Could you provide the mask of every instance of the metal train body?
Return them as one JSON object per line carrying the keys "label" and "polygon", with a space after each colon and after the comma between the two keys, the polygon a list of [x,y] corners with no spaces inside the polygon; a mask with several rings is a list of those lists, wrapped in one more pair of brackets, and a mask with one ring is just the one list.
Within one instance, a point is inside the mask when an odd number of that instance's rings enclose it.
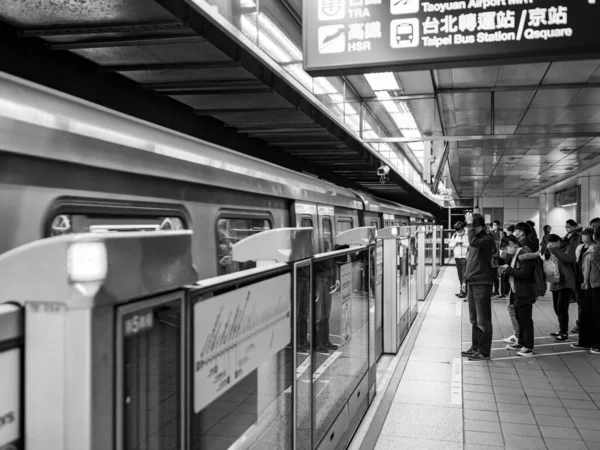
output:
{"label": "metal train body", "polygon": [[0,74],[0,227],[0,254],[18,246],[53,235],[77,232],[146,230],[188,228],[193,229],[193,248],[194,262],[201,280],[220,274],[218,221],[223,221],[225,233],[242,238],[267,227],[314,226],[314,251],[319,253],[331,250],[342,227],[412,225],[435,219],[431,215],[365,194],[352,191],[119,113],[5,74]]}

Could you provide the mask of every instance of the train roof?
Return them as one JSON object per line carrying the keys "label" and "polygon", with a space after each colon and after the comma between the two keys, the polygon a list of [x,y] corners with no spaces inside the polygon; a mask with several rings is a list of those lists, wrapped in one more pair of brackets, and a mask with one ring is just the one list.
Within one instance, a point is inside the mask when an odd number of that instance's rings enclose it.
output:
{"label": "train roof", "polygon": [[390,214],[401,214],[424,219],[433,220],[436,218],[429,213],[391,201],[379,198],[363,192],[356,192],[357,195],[361,197],[365,205],[365,209],[368,211]]}
{"label": "train roof", "polygon": [[235,189],[265,195],[360,209],[362,204],[353,191],[335,185],[276,165],[109,109],[4,73],[0,71],[0,142],[4,151],[43,158],[47,158],[113,170],[203,184],[230,189],[235,185]]}

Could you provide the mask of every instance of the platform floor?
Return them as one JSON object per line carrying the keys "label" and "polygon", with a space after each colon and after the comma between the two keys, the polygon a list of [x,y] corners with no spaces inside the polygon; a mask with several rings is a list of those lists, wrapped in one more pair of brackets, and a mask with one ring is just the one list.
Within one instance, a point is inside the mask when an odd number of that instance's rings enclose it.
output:
{"label": "platform floor", "polygon": [[[504,349],[502,339],[513,334],[504,300],[493,300],[494,347],[491,362],[470,362],[460,356],[461,349],[470,348],[470,327],[467,304],[453,295],[459,290],[455,267],[446,267],[441,272],[399,354],[395,356],[384,356],[378,370],[378,399],[368,413],[350,446],[351,450],[375,448],[379,450],[398,449],[559,449],[563,450],[600,449],[600,357],[585,351],[572,349],[569,344],[577,341],[577,335],[571,335],[568,343],[556,343],[548,335],[558,328],[550,297],[539,299],[534,308],[536,339],[535,357],[524,358]],[[573,326],[577,313],[577,304],[570,304],[570,321]]]}

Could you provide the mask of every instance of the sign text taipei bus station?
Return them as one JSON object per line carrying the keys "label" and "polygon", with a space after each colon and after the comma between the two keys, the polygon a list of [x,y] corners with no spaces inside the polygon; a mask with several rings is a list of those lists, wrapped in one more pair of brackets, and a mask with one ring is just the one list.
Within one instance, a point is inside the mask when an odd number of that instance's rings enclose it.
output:
{"label": "sign text taipei bus station", "polygon": [[303,2],[303,25],[304,63],[306,71],[314,76],[359,73],[375,69],[388,70],[409,70],[551,60],[597,58],[600,54],[600,34],[594,31],[600,21],[600,5],[594,0],[473,0],[451,1],[427,0],[312,0]]}

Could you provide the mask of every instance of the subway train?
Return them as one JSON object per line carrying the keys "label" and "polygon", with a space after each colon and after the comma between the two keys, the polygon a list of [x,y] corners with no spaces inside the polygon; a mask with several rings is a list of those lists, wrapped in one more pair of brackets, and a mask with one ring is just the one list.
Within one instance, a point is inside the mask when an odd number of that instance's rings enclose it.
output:
{"label": "subway train", "polygon": [[29,82],[4,73],[0,73],[0,245],[0,254],[23,244],[51,236],[72,233],[193,229],[193,261],[201,279],[245,269],[253,265],[233,262],[230,255],[231,245],[247,236],[267,229],[293,226],[314,227],[314,253],[323,253],[334,249],[337,234],[351,228],[368,225],[378,227],[414,225],[435,221],[431,214],[355,191],[202,141]]}

